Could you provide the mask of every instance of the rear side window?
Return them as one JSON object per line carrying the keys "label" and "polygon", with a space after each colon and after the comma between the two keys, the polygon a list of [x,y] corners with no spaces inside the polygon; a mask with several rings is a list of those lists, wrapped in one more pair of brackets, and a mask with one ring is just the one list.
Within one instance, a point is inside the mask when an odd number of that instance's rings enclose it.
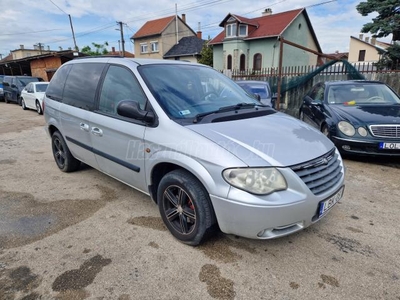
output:
{"label": "rear side window", "polygon": [[63,100],[62,99],[63,92],[66,79],[71,68],[71,65],[67,65],[63,66],[59,69],[57,71],[51,80],[51,81],[46,91],[46,96],[51,99],[59,101]]}
{"label": "rear side window", "polygon": [[80,63],[78,64],[73,64],[71,70],[68,75],[65,85],[63,97],[63,103],[80,108],[87,110],[94,110],[94,105],[97,87],[105,64],[93,63]]}

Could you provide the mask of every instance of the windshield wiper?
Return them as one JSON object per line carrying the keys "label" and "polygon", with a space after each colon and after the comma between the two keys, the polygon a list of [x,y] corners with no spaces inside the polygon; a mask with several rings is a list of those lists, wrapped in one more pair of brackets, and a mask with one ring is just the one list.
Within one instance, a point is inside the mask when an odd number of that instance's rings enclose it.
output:
{"label": "windshield wiper", "polygon": [[201,120],[205,116],[217,113],[232,111],[239,110],[239,109],[252,108],[256,106],[263,106],[256,103],[238,103],[238,104],[227,106],[221,107],[217,110],[212,111],[208,112],[200,113],[196,115],[193,121],[193,123],[196,123]]}

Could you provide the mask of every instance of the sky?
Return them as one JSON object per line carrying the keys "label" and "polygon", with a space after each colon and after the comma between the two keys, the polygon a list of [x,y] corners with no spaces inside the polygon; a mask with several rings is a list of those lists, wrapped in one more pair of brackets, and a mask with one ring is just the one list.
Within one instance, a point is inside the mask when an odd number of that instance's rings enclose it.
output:
{"label": "sky", "polygon": [[[32,49],[35,44],[41,43],[47,49],[56,50],[73,48],[74,44],[68,14],[71,17],[78,47],[91,46],[93,42],[100,44],[108,42],[108,51],[113,47],[118,51],[121,34],[117,21],[125,24],[123,28],[126,51],[134,52],[134,48],[130,38],[146,21],[174,15],[176,7],[178,15],[186,14],[186,22],[196,32],[200,27],[204,39],[215,37],[223,29],[218,26],[228,13],[232,13],[248,18],[258,17],[267,8],[271,8],[273,13],[277,13],[305,7],[321,47],[324,53],[345,52],[349,49],[350,36],[358,37],[363,24],[370,22],[377,15],[362,16],[357,12],[356,7],[362,0],[266,0],[262,1],[254,0],[181,0],[171,1],[165,0],[149,1],[127,0],[16,0],[0,0],[2,11],[0,15],[0,54],[4,57],[22,45],[27,49]],[[379,40],[390,42],[391,36]]]}

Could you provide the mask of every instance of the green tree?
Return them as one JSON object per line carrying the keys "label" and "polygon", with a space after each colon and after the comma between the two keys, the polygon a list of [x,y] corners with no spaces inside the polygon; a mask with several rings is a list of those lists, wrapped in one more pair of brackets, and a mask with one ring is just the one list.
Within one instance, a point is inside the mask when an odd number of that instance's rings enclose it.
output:
{"label": "green tree", "polygon": [[212,45],[209,45],[209,41],[212,40],[209,38],[203,45],[202,49],[200,53],[201,57],[198,61],[199,63],[213,67],[213,49]]}
{"label": "green tree", "polygon": [[109,53],[109,52],[106,48],[106,46],[110,45],[106,42],[103,44],[98,44],[93,42],[92,44],[95,49],[94,52],[90,46],[86,46],[81,49],[81,52],[89,55],[94,56],[105,55]]}
{"label": "green tree", "polygon": [[366,33],[370,32],[376,37],[385,37],[389,35],[389,34],[393,34],[393,41],[396,41],[400,40],[400,4],[399,0],[368,0],[358,4],[356,8],[359,13],[363,16],[367,16],[371,13],[375,12],[379,15],[371,20],[373,21],[363,25],[361,32]]}
{"label": "green tree", "polygon": [[386,49],[387,52],[383,55],[379,61],[375,64],[378,69],[400,69],[400,44],[393,44]]}

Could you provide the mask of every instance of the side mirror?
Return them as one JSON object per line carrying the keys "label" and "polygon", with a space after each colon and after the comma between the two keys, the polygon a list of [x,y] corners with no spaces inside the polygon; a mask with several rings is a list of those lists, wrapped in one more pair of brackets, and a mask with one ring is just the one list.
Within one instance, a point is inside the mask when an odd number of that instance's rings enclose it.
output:
{"label": "side mirror", "polygon": [[12,89],[13,88],[17,88],[18,87],[14,84],[11,84]]}
{"label": "side mirror", "polygon": [[261,101],[261,96],[259,94],[255,93],[254,92],[254,96],[260,103]]}
{"label": "side mirror", "polygon": [[304,103],[307,105],[311,105],[312,104],[312,100],[307,94],[304,98]]}
{"label": "side mirror", "polygon": [[141,109],[138,102],[129,100],[122,100],[117,106],[117,113],[120,115],[125,117],[143,121],[149,123],[153,123],[155,119],[154,113],[150,111],[146,111]]}

